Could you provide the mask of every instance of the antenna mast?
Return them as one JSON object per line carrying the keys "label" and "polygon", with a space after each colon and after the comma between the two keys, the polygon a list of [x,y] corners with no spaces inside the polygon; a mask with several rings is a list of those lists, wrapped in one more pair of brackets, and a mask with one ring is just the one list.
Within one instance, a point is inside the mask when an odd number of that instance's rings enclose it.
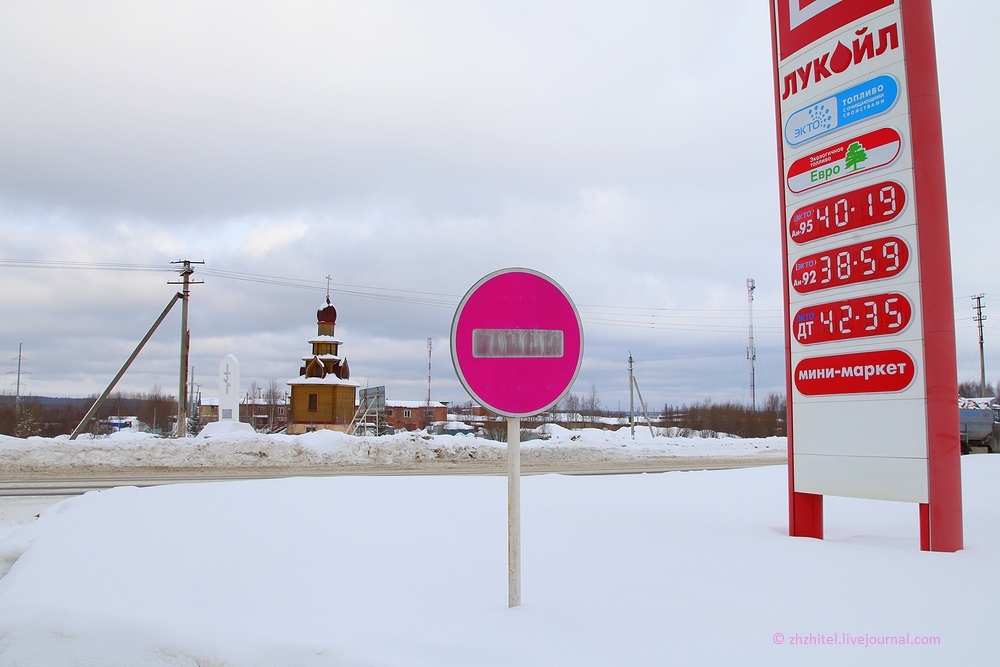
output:
{"label": "antenna mast", "polygon": [[427,407],[430,408],[431,398],[431,370],[432,348],[432,338],[427,338],[428,367],[428,377],[427,400]]}
{"label": "antenna mast", "polygon": [[747,351],[747,358],[750,362],[750,390],[752,411],[756,412],[755,387],[755,371],[756,351],[754,343],[753,320],[753,295],[755,288],[755,280],[751,278],[747,278],[747,285],[749,316],[749,341]]}

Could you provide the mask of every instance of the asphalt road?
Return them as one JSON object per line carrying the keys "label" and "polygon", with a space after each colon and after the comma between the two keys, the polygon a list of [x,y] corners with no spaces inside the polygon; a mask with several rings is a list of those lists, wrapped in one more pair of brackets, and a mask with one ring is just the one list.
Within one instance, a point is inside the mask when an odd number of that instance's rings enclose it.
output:
{"label": "asphalt road", "polygon": [[[7,473],[0,481],[0,497],[35,496],[67,496],[120,486],[152,486],[165,484],[232,481],[252,479],[268,479],[308,476],[375,475],[506,475],[506,464],[493,462],[470,462],[465,464],[451,462],[446,465],[414,465],[404,466],[382,465],[354,466],[342,468],[275,468],[174,470],[134,469],[109,472],[93,471],[63,474]],[[654,459],[617,461],[575,462],[571,464],[542,464],[526,465],[522,459],[522,474],[568,474],[581,475],[604,474],[628,474],[739,468],[785,464],[784,452],[767,452],[759,455],[682,457],[666,457]]]}

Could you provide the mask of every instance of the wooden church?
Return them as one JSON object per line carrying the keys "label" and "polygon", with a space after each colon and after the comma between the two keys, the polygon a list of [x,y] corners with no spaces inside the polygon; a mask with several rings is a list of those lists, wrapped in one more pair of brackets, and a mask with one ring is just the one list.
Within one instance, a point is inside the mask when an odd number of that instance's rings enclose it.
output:
{"label": "wooden church", "polygon": [[350,379],[350,370],[346,357],[341,357],[339,347],[344,343],[334,337],[337,313],[327,296],[326,306],[317,312],[317,336],[308,341],[312,348],[312,354],[303,358],[303,365],[299,370],[299,377],[286,383],[291,387],[290,413],[286,433],[297,434],[324,429],[346,431],[355,413],[356,391],[360,385]]}

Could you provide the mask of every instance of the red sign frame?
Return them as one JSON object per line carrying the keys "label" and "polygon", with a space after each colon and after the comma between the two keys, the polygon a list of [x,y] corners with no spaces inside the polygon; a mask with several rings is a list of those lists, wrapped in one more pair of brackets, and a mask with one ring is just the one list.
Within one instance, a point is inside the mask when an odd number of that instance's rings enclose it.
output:
{"label": "red sign frame", "polygon": [[778,25],[777,42],[781,60],[785,60],[810,44],[871,13],[893,5],[894,0],[833,0],[831,6],[796,25],[792,25],[796,13],[809,11],[809,7],[830,4],[821,0],[779,0],[777,13]]}

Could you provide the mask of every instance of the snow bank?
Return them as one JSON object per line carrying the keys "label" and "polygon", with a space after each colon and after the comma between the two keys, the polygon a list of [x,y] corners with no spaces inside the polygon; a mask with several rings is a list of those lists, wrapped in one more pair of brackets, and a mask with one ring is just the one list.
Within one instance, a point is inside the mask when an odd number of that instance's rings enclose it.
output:
{"label": "snow bank", "polygon": [[[234,432],[213,437],[163,438],[144,433],[122,431],[107,437],[82,436],[73,442],[66,437],[0,440],[0,474],[65,474],[141,469],[146,470],[249,469],[260,470],[389,466],[405,468],[439,465],[503,465],[507,444],[466,435],[432,435],[422,432],[399,433],[391,436],[361,437],[325,430],[295,436]],[[522,465],[552,465],[661,459],[673,457],[742,457],[768,455],[777,463],[786,451],[785,438],[739,439],[728,437],[652,437],[648,428],[637,429],[633,440],[626,429],[614,432],[595,429],[571,431],[554,424],[539,428],[535,438],[522,443]]]}
{"label": "snow bank", "polygon": [[[521,665],[981,665],[1000,662],[994,629],[1000,582],[992,573],[1000,557],[1000,455],[963,457],[966,551],[953,554],[919,552],[916,505],[827,498],[825,541],[787,537],[786,468],[778,466],[725,471],[603,476],[538,475],[522,480],[523,607],[506,608],[506,481],[498,477],[332,477],[112,489],[64,501],[0,541],[0,558],[10,570],[0,582],[0,664],[7,666],[122,665],[137,667],[208,665],[223,667],[378,665],[418,666]],[[886,645],[887,637],[912,643]]]}

